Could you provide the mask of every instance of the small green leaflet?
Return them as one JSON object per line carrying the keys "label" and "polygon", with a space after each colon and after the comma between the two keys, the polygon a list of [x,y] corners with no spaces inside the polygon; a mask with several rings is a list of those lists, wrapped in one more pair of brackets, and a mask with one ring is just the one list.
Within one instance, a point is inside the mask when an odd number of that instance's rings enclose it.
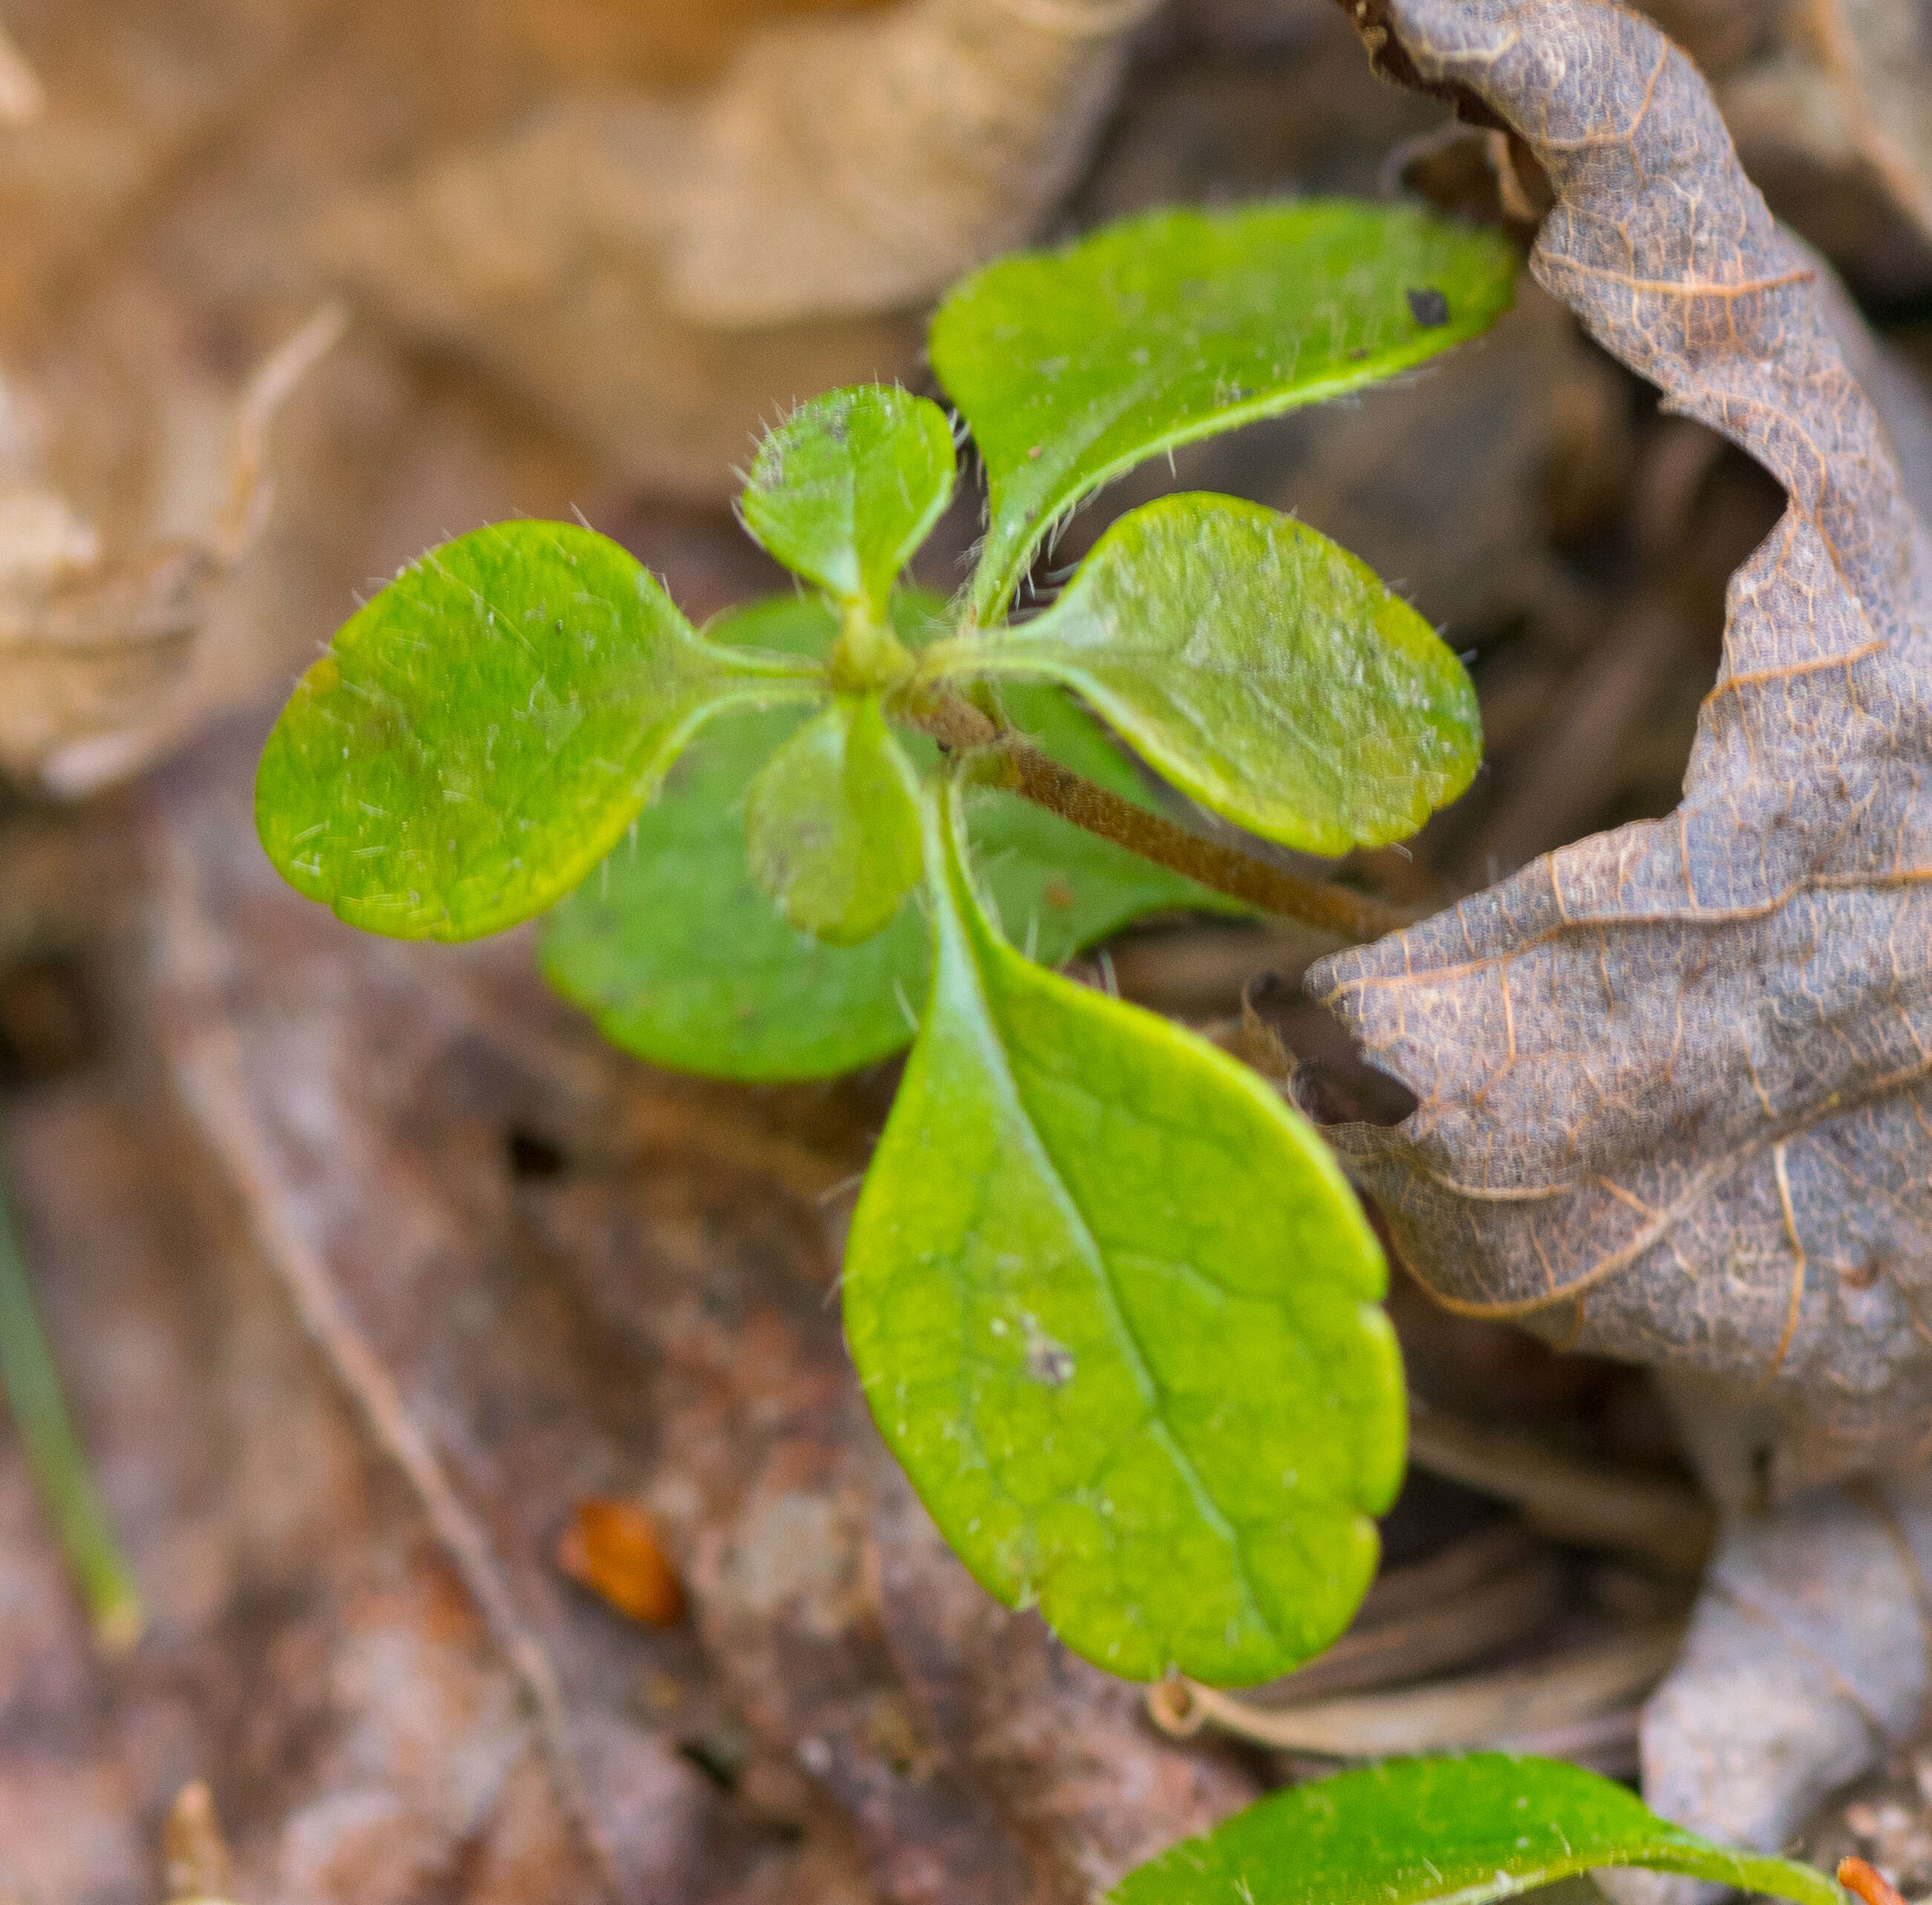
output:
{"label": "small green leaflet", "polygon": [[1215,213],[1168,210],[1124,220],[1058,251],[1023,254],[994,263],[964,280],[943,302],[928,346],[934,368],[968,424],[988,469],[992,494],[990,530],[972,586],[973,610],[982,626],[998,620],[1053,523],[1106,482],[1178,445],[1363,387],[1422,362],[1486,329],[1511,304],[1517,256],[1505,238],[1401,207],[1313,200]]}
{"label": "small green leaflet", "polygon": [[[830,946],[790,928],[752,881],[745,855],[745,789],[765,760],[798,726],[789,711],[721,722],[700,735],[633,832],[547,922],[542,957],[551,983],[596,1016],[607,1037],[650,1061],[684,1070],[759,1083],[832,1076],[892,1055],[908,1045],[930,976],[930,940],[917,899],[905,903],[883,934],[852,947]],[[1133,919],[1162,910],[1229,909],[1226,900],[1011,796],[987,790],[970,797],[970,825],[982,872],[1008,931],[1042,962],[1054,965]],[[1056,688],[1021,684],[1007,694],[1010,716],[1056,759],[1131,797],[1137,792],[1135,774],[1096,728]],[[837,618],[818,598],[782,596],[736,610],[706,631],[712,639],[808,656],[822,654],[837,632]],[[930,600],[910,592],[894,604],[902,634],[915,642]],[[937,758],[928,743],[908,736],[906,749],[922,764]]]}
{"label": "small green leaflet", "polygon": [[922,871],[916,773],[884,721],[878,697],[842,697],[807,721],[772,754],[752,782],[747,802],[747,847],[752,878],[791,926],[833,945],[852,945],[875,935],[887,927]]}
{"label": "small green leaflet", "polygon": [[1173,1666],[1204,1682],[1251,1683],[1288,1671],[1328,1644],[1348,1624],[1376,1571],[1378,1514],[1390,1504],[1402,1474],[1406,1411],[1400,1355],[1384,1312],[1384,1263],[1360,1208],[1321,1138],[1257,1076],[1190,1032],[1029,964],[1005,944],[986,916],[966,869],[960,800],[951,785],[926,797],[926,857],[937,947],[929,1005],[854,1216],[842,1279],[848,1340],[876,1420],[946,1539],[983,1586],[1008,1606],[1032,1603],[1072,1650],[1121,1676],[1150,1680]]}
{"label": "small green leaflet", "polygon": [[816,699],[819,692],[795,660],[719,648],[696,635],[656,580],[621,547],[586,530],[556,523],[516,522],[477,531],[426,554],[352,619],[302,678],[270,736],[257,774],[256,818],[264,850],[291,884],[356,926],[398,937],[464,940],[493,932],[541,910],[578,884],[616,844],[697,729],[724,711]]}
{"label": "small green leaflet", "polygon": [[1848,1894],[1817,1870],[1780,1858],[1728,1850],[1660,1820],[1628,1790],[1588,1771],[1558,1762],[1484,1754],[1466,1758],[1397,1760],[1276,1792],[1238,1814],[1208,1834],[1184,1841],[1128,1876],[1108,1896],[1114,1905],[1425,1905],[1426,1900],[1483,1905],[1599,1868],[1636,1867],[1709,1880],[1748,1894],[1768,1893],[1811,1905],[1852,1905]]}
{"label": "small green leaflet", "polygon": [[1458,660],[1421,618],[1352,555],[1290,517],[1221,496],[1183,495],[1147,505],[1113,525],[1050,610],[1018,626],[933,649],[928,660],[950,672],[1044,676],[1076,689],[1170,782],[1238,826],[1294,848],[1328,856],[1403,839],[1467,787],[1481,760],[1480,720],[1474,687]]}
{"label": "small green leaflet", "polygon": [[747,530],[776,559],[843,603],[865,604],[876,621],[884,618],[892,584],[942,514],[952,494],[956,464],[950,423],[938,405],[894,388],[875,385],[840,388],[806,403],[762,440],[740,504]]}

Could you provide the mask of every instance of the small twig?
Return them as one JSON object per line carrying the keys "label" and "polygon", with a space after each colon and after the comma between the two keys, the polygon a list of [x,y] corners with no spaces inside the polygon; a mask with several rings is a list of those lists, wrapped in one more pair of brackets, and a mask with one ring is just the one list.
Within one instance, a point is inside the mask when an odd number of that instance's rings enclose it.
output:
{"label": "small twig", "polygon": [[1157,1725],[1175,1737],[1190,1736],[1206,1724],[1257,1744],[1342,1760],[1454,1750],[1511,1744],[1622,1707],[1652,1687],[1676,1660],[1682,1625],[1674,1622],[1628,1632],[1538,1666],[1466,1677],[1442,1684],[1283,1708],[1262,1708],[1184,1678],[1171,1678],[1148,1689],[1148,1709]]}
{"label": "small twig", "polygon": [[1532,1526],[1552,1539],[1641,1555],[1683,1576],[1696,1575],[1707,1558],[1715,1528],[1714,1511],[1703,1498],[1684,1484],[1571,1460],[1525,1438],[1460,1421],[1412,1396],[1408,1453],[1414,1465],[1484,1494],[1515,1504]]}
{"label": "small twig", "polygon": [[908,698],[905,716],[950,748],[983,754],[988,784],[1001,788],[1160,865],[1264,911],[1312,926],[1360,944],[1412,923],[1412,915],[1374,898],[1330,883],[1309,880],[1230,845],[1210,841],[1067,770],[957,694],[944,692],[928,697]]}
{"label": "small twig", "polygon": [[1522,1639],[1551,1620],[1561,1606],[1562,1575],[1553,1556],[1547,1553],[1382,1622],[1362,1621],[1309,1666],[1269,1685],[1268,1703],[1300,1705],[1333,1695],[1384,1688],[1464,1665]]}
{"label": "small twig", "polygon": [[98,1647],[110,1656],[125,1653],[139,1641],[146,1622],[142,1600],[70,1418],[36,1308],[25,1262],[4,1208],[0,1206],[0,1384],[19,1430],[28,1464],[88,1609]]}

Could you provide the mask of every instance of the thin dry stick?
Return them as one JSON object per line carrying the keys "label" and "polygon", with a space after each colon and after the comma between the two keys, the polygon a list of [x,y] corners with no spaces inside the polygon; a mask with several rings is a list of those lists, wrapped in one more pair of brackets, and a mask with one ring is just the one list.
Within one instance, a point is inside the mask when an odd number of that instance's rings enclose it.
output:
{"label": "thin dry stick", "polygon": [[172,1905],[227,1900],[233,1893],[232,1861],[208,1786],[198,1779],[181,1788],[163,1827],[163,1850],[168,1899]]}
{"label": "thin dry stick", "polygon": [[956,694],[942,692],[936,696],[908,699],[906,716],[950,748],[983,754],[988,781],[1155,862],[1267,912],[1297,920],[1360,944],[1411,923],[1412,915],[1375,898],[1329,883],[1306,880],[1233,847],[1208,840],[1070,771]]}
{"label": "thin dry stick", "polygon": [[550,1660],[525,1622],[482,1529],[455,1492],[427,1438],[409,1413],[388,1371],[352,1322],[328,1263],[287,1216],[275,1166],[248,1112],[247,1084],[236,1041],[229,1029],[202,1022],[186,1033],[178,1076],[190,1108],[229,1173],[248,1212],[257,1242],[293,1304],[300,1321],[352,1399],[376,1444],[398,1465],[418,1497],[436,1538],[471,1596],[533,1708],[540,1739],[560,1797],[614,1901],[620,1895],[613,1862],[591,1816],[569,1747],[563,1696]]}
{"label": "thin dry stick", "polygon": [[1439,1685],[1332,1700],[1305,1707],[1262,1708],[1184,1678],[1169,1678],[1148,1689],[1148,1711],[1164,1731],[1186,1738],[1208,1724],[1253,1744],[1343,1759],[1462,1750],[1507,1743],[1618,1708],[1652,1688],[1674,1661],[1682,1636],[1682,1623],[1673,1622],[1630,1631],[1539,1666],[1468,1676]]}
{"label": "thin dry stick", "polygon": [[1478,1491],[1516,1504],[1533,1526],[1552,1538],[1640,1555],[1686,1576],[1700,1572],[1714,1534],[1715,1518],[1712,1507],[1688,1486],[1569,1460],[1527,1438],[1462,1422],[1412,1396],[1409,1453],[1413,1464]]}
{"label": "thin dry stick", "polygon": [[1545,1555],[1394,1618],[1370,1624],[1360,1622],[1322,1656],[1268,1688],[1269,1703],[1304,1703],[1333,1695],[1384,1687],[1462,1666],[1520,1640],[1547,1623],[1561,1608],[1562,1576],[1553,1556]]}

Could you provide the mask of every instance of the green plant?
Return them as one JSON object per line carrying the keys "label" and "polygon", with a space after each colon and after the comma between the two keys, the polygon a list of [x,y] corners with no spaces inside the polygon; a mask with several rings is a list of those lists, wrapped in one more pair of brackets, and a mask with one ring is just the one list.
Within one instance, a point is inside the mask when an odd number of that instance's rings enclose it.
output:
{"label": "green plant", "polygon": [[806,586],[696,631],[632,557],[584,527],[516,522],[458,538],[415,563],[348,623],[302,681],[266,746],[256,790],[262,842],[289,880],[356,926],[398,936],[467,939],[551,908],[546,967],[619,1042],[655,1060],[742,1079],[818,1076],[888,1055],[918,1035],[854,1220],[843,1285],[848,1341],[879,1426],[957,1552],[1003,1601],[1034,1601],[1071,1648],[1124,1676],[1250,1683],[1291,1669],[1340,1632],[1375,1572],[1376,1528],[1403,1467],[1404,1390],[1374,1234],[1323,1140],[1272,1088],[1202,1039],[1046,968],[1150,910],[1262,904],[1360,926],[1373,907],[1180,826],[1094,718],[1200,806],[1262,838],[1327,856],[1400,840],[1468,784],[1480,752],[1471,685],[1434,632],[1355,559],[1290,518],[1220,496],[1169,496],[1117,522],[1048,605],[1013,620],[1013,598],[1055,524],[1106,480],[1186,441],[1386,378],[1484,328],[1508,305],[1516,261],[1502,241],[1404,210],[1316,202],[1217,216],[1166,212],[979,272],[944,301],[932,330],[932,362],[986,466],[989,526],[974,576],[950,605],[898,586],[955,487],[952,422],[933,402],[872,386],[807,402],[760,446],[742,504],[746,528]]}
{"label": "green plant", "polygon": [[[1845,1890],[1813,1868],[1781,1858],[1731,1851],[1658,1818],[1626,1789],[1588,1771],[1561,1762],[1484,1754],[1459,1759],[1393,1761],[1270,1795],[1201,1838],[1180,1843],[1130,1875],[1109,1895],[1115,1905],[1423,1905],[1434,1900],[1481,1905],[1604,1868],[1636,1868],[1680,1875],[1811,1905],[1852,1905]],[[1871,1905],[1890,1888],[1857,1861],[1840,1868]]]}

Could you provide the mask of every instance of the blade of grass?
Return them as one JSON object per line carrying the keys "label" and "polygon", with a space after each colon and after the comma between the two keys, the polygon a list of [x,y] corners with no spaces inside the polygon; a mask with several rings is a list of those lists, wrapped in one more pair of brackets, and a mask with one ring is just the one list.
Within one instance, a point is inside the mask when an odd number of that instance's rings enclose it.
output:
{"label": "blade of grass", "polygon": [[146,1620],[140,1597],[71,1419],[36,1308],[27,1268],[4,1203],[0,1201],[0,1384],[18,1430],[29,1468],[88,1609],[98,1646],[110,1654],[126,1652],[138,1641]]}

